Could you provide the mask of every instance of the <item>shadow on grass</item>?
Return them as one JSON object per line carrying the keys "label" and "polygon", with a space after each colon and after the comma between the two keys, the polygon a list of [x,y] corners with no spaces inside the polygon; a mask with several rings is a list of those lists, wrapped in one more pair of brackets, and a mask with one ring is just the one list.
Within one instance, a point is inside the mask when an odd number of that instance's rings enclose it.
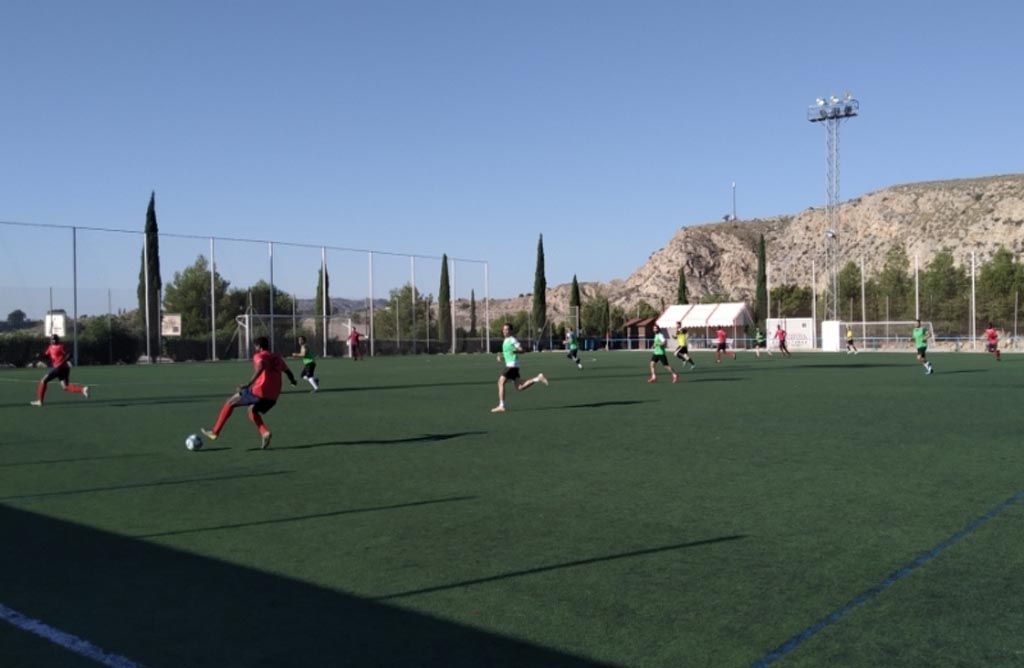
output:
{"label": "shadow on grass", "polygon": [[127,453],[125,454],[101,455],[71,458],[41,460],[17,462],[0,463],[0,468],[10,467],[31,466],[70,463],[86,461],[129,458],[150,457],[154,455],[147,453]]}
{"label": "shadow on grass", "polygon": [[578,409],[593,408],[600,408],[614,406],[620,406],[640,404],[650,402],[647,400],[612,400],[608,401],[603,401],[588,403],[557,406],[546,406],[533,409],[538,411],[547,410]]}
{"label": "shadow on grass", "polygon": [[287,524],[312,519],[318,519],[346,515],[402,509],[434,504],[458,502],[472,500],[478,498],[474,496],[462,496],[405,503],[391,505],[349,509],[331,512],[292,516],[283,518],[242,523],[211,526],[157,533],[138,535],[137,538],[153,538],[251,527],[258,526],[280,524]]}
{"label": "shadow on grass", "polygon": [[[93,643],[99,647],[152,668],[186,666],[191,668],[384,666],[400,668],[453,668],[545,666],[588,668],[610,665],[534,645],[505,634],[497,634],[261,571],[101,531],[0,505],[0,526],[17,539],[17,549],[0,550],[0,569],[18,576],[0,579],[0,602],[21,613]],[[25,643],[2,651],[5,666],[44,665],[38,644]],[[247,559],[258,558],[258,546],[245,555]]]}
{"label": "shadow on grass", "polygon": [[0,497],[0,501],[24,500],[103,492],[150,488],[167,486],[184,485],[250,478],[291,474],[291,471],[273,471],[269,472],[241,474],[211,477],[191,478],[109,486],[77,489]]}
{"label": "shadow on grass", "polygon": [[440,591],[455,589],[509,579],[535,575],[563,569],[574,568],[605,562],[638,557],[678,550],[693,548],[744,539],[748,536],[742,534],[725,536],[702,540],[652,548],[541,566],[529,569],[508,572],[486,577],[467,580],[436,586],[400,592],[377,598],[376,600],[384,601]]}
{"label": "shadow on grass", "polygon": [[[446,434],[425,434],[420,436],[392,439],[361,439],[342,441],[332,441],[281,446],[273,445],[269,448],[269,451],[277,450],[281,451],[286,450],[307,449],[325,447],[366,445],[392,445],[426,443],[441,442],[466,436],[485,435],[487,431],[466,431]],[[258,450],[261,448],[252,448],[249,450]]]}

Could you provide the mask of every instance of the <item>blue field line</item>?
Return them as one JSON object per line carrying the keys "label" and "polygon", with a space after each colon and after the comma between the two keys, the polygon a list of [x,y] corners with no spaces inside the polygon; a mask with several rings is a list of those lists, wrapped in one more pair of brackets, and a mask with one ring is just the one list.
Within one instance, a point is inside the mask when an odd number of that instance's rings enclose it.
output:
{"label": "blue field line", "polygon": [[1010,506],[1024,498],[1024,489],[1019,491],[971,522],[961,530],[947,538],[909,563],[892,572],[878,584],[860,594],[822,619],[801,631],[753,663],[753,668],[768,666],[789,653],[826,628],[837,622],[858,606],[868,602],[888,588],[966,537],[997,516]]}

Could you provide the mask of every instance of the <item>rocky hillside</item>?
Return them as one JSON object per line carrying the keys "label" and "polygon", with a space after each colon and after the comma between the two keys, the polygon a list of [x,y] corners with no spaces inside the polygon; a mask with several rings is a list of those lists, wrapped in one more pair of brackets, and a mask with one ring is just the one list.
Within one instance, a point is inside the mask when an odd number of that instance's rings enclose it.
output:
{"label": "rocky hillside", "polygon": [[[887,251],[895,244],[903,245],[913,264],[915,255],[923,268],[938,250],[949,248],[958,264],[969,263],[972,250],[983,263],[1001,245],[1016,253],[1024,252],[1024,174],[893,186],[841,204],[839,213],[840,263],[863,261],[869,276],[881,270]],[[691,226],[678,229],[666,245],[627,278],[603,284],[580,284],[586,295],[599,289],[615,304],[629,310],[642,298],[654,306],[675,301],[679,267],[684,265],[691,301],[713,293],[739,300],[752,299],[756,281],[756,247],[760,234],[765,236],[771,283],[811,284],[812,260],[816,266],[817,288],[823,289],[825,209],[809,208],[794,215]],[[568,301],[569,285],[551,288],[546,296],[551,318],[560,318]],[[530,309],[529,298],[502,300],[501,311]]]}

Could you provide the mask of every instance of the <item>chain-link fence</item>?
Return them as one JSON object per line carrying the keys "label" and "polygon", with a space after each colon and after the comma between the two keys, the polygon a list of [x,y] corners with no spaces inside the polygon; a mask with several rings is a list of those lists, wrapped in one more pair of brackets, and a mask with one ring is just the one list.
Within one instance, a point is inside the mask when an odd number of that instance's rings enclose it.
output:
{"label": "chain-link fence", "polygon": [[[73,349],[76,363],[135,363],[141,361],[208,360],[249,357],[254,336],[268,336],[274,349],[285,354],[295,350],[297,336],[304,336],[319,356],[341,356],[357,351],[371,355],[486,351],[490,317],[488,263],[480,260],[415,255],[288,242],[161,233],[155,245],[141,232],[91,227],[44,225],[0,221],[0,318],[0,364],[23,365],[33,360],[50,332],[60,334]],[[442,267],[448,282],[442,286]]]}

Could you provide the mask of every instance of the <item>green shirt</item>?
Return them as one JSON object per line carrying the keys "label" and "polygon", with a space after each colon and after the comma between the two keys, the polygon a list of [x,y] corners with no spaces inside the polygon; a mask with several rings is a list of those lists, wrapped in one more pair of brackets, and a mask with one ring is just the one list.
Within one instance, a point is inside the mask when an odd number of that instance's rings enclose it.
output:
{"label": "green shirt", "polygon": [[928,330],[923,327],[917,327],[913,329],[912,335],[917,348],[922,348],[927,346]]}
{"label": "green shirt", "polygon": [[314,363],[315,359],[314,355],[308,345],[304,344],[300,346],[300,350],[299,353],[302,358],[303,364],[310,364]]}
{"label": "green shirt", "polygon": [[758,329],[755,333],[755,342],[758,344],[765,343],[766,339],[764,333]]}
{"label": "green shirt", "polygon": [[665,355],[665,343],[666,341],[664,336],[661,332],[657,332],[654,336],[653,347],[653,354],[658,355]]}
{"label": "green shirt", "polygon": [[507,367],[518,367],[518,353],[517,351],[520,345],[517,339],[513,336],[510,336],[504,339],[502,350],[506,366]]}
{"label": "green shirt", "polygon": [[571,332],[567,335],[567,339],[566,339],[569,350],[578,350],[578,340],[577,336],[575,332]]}

